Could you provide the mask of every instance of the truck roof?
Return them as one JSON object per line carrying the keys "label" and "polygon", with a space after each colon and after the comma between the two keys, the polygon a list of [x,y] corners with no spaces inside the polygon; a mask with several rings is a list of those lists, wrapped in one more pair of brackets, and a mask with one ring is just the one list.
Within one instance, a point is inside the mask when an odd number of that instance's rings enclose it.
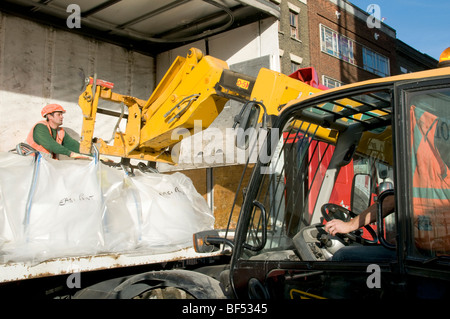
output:
{"label": "truck roof", "polygon": [[302,96],[297,99],[290,101],[282,110],[282,112],[291,107],[307,100],[316,99],[316,98],[334,94],[337,92],[349,91],[353,91],[367,87],[386,84],[387,85],[392,85],[395,83],[417,79],[429,78],[443,76],[450,76],[450,67],[446,67],[442,68],[438,68],[430,70],[423,71],[398,75],[387,77],[385,77],[347,84],[342,86],[331,89],[318,92],[312,95],[306,96]]}

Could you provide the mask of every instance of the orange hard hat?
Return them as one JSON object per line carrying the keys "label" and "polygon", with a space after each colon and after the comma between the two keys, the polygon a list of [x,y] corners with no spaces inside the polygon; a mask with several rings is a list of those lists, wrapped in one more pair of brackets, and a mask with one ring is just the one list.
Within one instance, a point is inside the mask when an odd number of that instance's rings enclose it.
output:
{"label": "orange hard hat", "polygon": [[65,113],[66,111],[61,105],[57,104],[49,104],[45,106],[44,106],[42,110],[41,109],[41,114],[44,118],[47,114],[50,114],[54,112],[59,111]]}

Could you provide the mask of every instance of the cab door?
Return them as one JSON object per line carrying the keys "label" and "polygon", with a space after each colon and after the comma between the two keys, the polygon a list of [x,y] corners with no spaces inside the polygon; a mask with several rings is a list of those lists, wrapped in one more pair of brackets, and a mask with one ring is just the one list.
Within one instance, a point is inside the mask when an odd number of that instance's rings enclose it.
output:
{"label": "cab door", "polygon": [[398,198],[399,221],[400,221],[399,251],[404,252],[400,260],[408,289],[408,293],[418,297],[444,297],[449,295],[450,265],[450,120],[450,79],[446,77],[424,79],[397,85],[395,89],[395,98],[397,106],[395,113],[397,121],[393,122],[395,134],[397,178],[396,192],[403,195]]}

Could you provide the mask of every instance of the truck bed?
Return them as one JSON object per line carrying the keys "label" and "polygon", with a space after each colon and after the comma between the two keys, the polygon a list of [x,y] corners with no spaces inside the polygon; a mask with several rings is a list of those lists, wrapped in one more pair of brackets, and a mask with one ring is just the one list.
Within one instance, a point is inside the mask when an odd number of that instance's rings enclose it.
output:
{"label": "truck bed", "polygon": [[27,262],[19,262],[0,264],[0,283],[21,280],[43,277],[91,271],[152,264],[211,257],[219,256],[223,253],[219,251],[208,253],[197,254],[192,247],[189,247],[175,251],[164,253],[155,253],[151,251],[145,251],[122,253],[112,253],[87,256],[57,258],[48,260],[35,264],[31,264]]}

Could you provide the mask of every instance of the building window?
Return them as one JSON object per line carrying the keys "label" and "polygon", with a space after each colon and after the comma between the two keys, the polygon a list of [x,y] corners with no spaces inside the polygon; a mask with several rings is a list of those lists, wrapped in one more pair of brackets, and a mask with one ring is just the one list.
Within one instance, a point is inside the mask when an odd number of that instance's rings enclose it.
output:
{"label": "building window", "polygon": [[299,13],[294,12],[290,10],[289,12],[290,20],[290,36],[295,39],[299,40],[298,14]]}
{"label": "building window", "polygon": [[411,73],[411,71],[409,71],[406,67],[400,66],[400,72],[404,74],[409,73]]}
{"label": "building window", "polygon": [[388,58],[369,49],[363,46],[363,65],[364,69],[368,71],[383,77],[390,75],[389,68],[389,60]]}
{"label": "building window", "polygon": [[300,68],[300,64],[297,63],[293,61],[291,61],[291,74],[295,72]]}
{"label": "building window", "polygon": [[331,89],[332,88],[339,87],[343,85],[344,85],[344,83],[340,81],[334,79],[327,76],[323,75],[322,80],[323,78],[322,84],[323,82],[323,85]]}
{"label": "building window", "polygon": [[303,61],[303,58],[292,53],[289,53],[289,55],[291,63],[291,73],[293,73],[299,69],[300,68]]}
{"label": "building window", "polygon": [[342,35],[331,29],[324,26],[325,25],[320,25],[321,31],[321,51],[327,53],[340,59],[350,63],[355,64],[354,53],[354,41]]}

